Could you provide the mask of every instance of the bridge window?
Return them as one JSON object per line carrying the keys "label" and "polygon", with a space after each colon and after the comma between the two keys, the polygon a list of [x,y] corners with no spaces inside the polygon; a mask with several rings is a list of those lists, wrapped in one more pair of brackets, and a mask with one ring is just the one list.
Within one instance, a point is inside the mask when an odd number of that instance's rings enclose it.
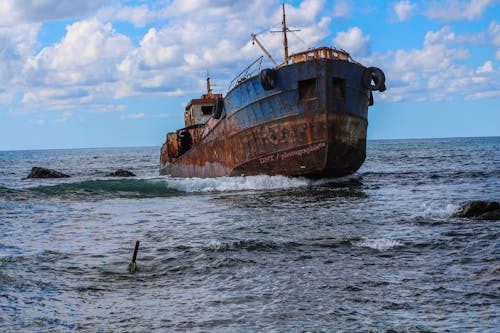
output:
{"label": "bridge window", "polygon": [[205,115],[211,115],[213,112],[213,106],[202,106],[201,109],[202,114]]}

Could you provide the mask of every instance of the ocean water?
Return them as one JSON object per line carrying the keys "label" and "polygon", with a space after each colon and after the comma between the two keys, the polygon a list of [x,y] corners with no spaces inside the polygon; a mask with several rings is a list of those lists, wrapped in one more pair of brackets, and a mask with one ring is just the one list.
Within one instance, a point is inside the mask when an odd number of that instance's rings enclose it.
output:
{"label": "ocean water", "polygon": [[[183,179],[158,176],[159,148],[86,149],[0,152],[0,331],[5,332],[150,332],[304,332],[498,332],[500,307],[500,221],[477,221],[451,217],[461,203],[471,200],[500,200],[500,137],[447,139],[368,141],[367,161],[355,175],[338,179],[313,180],[266,176],[208,179]],[[33,166],[49,167],[72,175],[69,179],[23,180]],[[137,261],[138,271],[132,274],[127,271],[136,239],[141,241]],[[139,177],[126,179],[104,177],[120,167],[133,171]]]}

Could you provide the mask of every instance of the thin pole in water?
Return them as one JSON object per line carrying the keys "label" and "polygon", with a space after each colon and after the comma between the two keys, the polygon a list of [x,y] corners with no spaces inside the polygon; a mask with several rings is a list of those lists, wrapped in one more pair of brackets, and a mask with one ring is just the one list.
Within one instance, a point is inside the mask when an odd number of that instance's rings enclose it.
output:
{"label": "thin pole in water", "polygon": [[135,247],[133,255],[132,260],[129,264],[128,269],[130,273],[134,273],[137,269],[136,260],[139,247],[140,242],[138,239],[135,244]]}

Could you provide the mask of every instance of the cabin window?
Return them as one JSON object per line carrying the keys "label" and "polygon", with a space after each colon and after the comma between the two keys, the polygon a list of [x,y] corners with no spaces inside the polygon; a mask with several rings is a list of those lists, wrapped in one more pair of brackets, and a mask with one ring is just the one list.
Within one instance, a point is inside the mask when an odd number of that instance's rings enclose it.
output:
{"label": "cabin window", "polygon": [[213,112],[213,106],[202,106],[201,109],[202,114],[205,115],[211,115]]}
{"label": "cabin window", "polygon": [[345,79],[333,77],[333,98],[336,100],[344,100],[345,98],[346,88]]}
{"label": "cabin window", "polygon": [[299,100],[317,98],[317,94],[316,79],[310,79],[306,80],[298,81],[298,86]]}

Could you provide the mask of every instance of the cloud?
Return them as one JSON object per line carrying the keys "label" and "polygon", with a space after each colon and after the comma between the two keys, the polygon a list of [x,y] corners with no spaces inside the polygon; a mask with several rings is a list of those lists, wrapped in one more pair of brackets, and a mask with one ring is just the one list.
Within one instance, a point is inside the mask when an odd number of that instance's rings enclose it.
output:
{"label": "cloud", "polygon": [[83,1],[65,0],[2,0],[0,7],[0,25],[18,24],[20,22],[33,22],[37,23],[49,20],[57,20],[80,17],[96,10],[104,2],[101,0],[87,0]]}
{"label": "cloud", "polygon": [[146,115],[143,113],[138,113],[134,114],[128,114],[120,116],[121,119],[137,119],[142,118]]}
{"label": "cloud", "polygon": [[424,45],[441,44],[451,43],[456,41],[456,37],[450,26],[445,26],[440,29],[440,30],[436,32],[430,31],[427,32],[425,36]]}
{"label": "cloud", "polygon": [[434,43],[452,44],[461,45],[479,45],[492,47],[495,51],[497,60],[500,60],[500,25],[496,21],[492,21],[486,30],[478,33],[470,34],[455,35],[455,34],[450,26],[445,26],[436,32],[428,32],[425,37],[425,44]]}
{"label": "cloud", "polygon": [[491,73],[493,70],[493,65],[492,61],[486,61],[484,64],[476,69],[476,73],[478,74],[487,73]]}
{"label": "cloud", "polygon": [[359,27],[354,27],[345,32],[339,32],[333,40],[333,44],[345,50],[354,56],[362,56],[367,55],[370,51],[370,45],[369,43],[370,39],[369,35],[364,36],[362,31]]}
{"label": "cloud", "polygon": [[36,44],[36,38],[39,28],[39,24],[19,24],[12,27],[4,27],[0,26],[0,91],[2,88],[7,90],[14,85],[20,84],[22,80],[20,74],[26,58],[30,56],[33,48]]}
{"label": "cloud", "polygon": [[82,103],[93,99],[97,93],[109,94],[110,83],[117,81],[117,75],[116,64],[124,58],[132,48],[129,38],[116,32],[110,23],[105,24],[95,19],[90,19],[76,22],[66,27],[67,33],[60,42],[52,46],[45,47],[37,54],[28,58],[23,68],[23,72],[28,88],[23,101],[25,103],[39,103],[45,100],[56,100],[60,102],[68,99],[68,103],[77,102]]}
{"label": "cloud", "polygon": [[[250,33],[259,33],[258,38],[279,63],[283,58],[282,35],[268,30],[280,30],[281,2],[276,0],[235,1],[219,0],[140,2],[139,6],[129,2],[99,1],[75,2],[49,0],[27,1],[8,1],[0,3],[0,103],[8,104],[22,91],[22,108],[30,110],[47,109],[60,110],[64,119],[64,112],[75,113],[77,108],[100,112],[125,110],[123,106],[115,106],[116,100],[130,97],[177,96],[204,91],[206,71],[209,70],[217,91],[224,93],[228,84],[240,70],[262,55],[261,50],[250,42]],[[494,95],[499,88],[495,76],[500,74],[495,60],[500,60],[500,25],[493,20],[484,31],[472,34],[458,34],[449,26],[427,32],[423,38],[421,47],[388,51],[384,53],[371,54],[370,37],[357,26],[338,33],[332,40],[336,46],[345,49],[364,64],[380,66],[386,73],[388,80],[388,91],[380,96],[387,101],[443,99],[455,93],[475,99]],[[302,30],[288,35],[290,53],[304,50],[308,47],[328,44],[329,26],[333,17],[346,17],[352,14],[352,2],[341,0],[335,2],[331,12],[325,0],[303,0],[293,5],[285,4],[289,28]],[[471,1],[448,1],[449,11],[436,1],[425,9],[436,9],[435,18],[447,16],[446,20],[479,18],[493,2],[475,0]],[[45,46],[37,44],[37,36],[43,21],[79,18],[66,27],[66,34],[58,42]],[[472,56],[467,45],[486,45],[495,51],[489,60],[474,68],[467,68],[462,61]],[[399,21],[407,20],[415,12],[417,5],[411,0],[400,0],[390,6]],[[131,38],[116,31],[112,22],[124,21],[145,29],[135,29]],[[272,66],[266,58],[262,66]]]}
{"label": "cloud", "polygon": [[394,10],[396,14],[397,18],[397,21],[404,21],[408,19],[412,14],[413,10],[415,9],[416,5],[411,3],[409,0],[402,0],[395,4],[394,5]]}
{"label": "cloud", "polygon": [[489,26],[488,28],[487,35],[488,35],[487,40],[491,46],[495,48],[496,52],[496,59],[500,61],[500,25],[496,21],[492,21]]}
{"label": "cloud", "polygon": [[497,0],[474,0],[468,1],[448,0],[446,1],[433,2],[426,11],[425,14],[428,18],[444,21],[469,20],[473,20],[479,18],[484,14],[488,7],[498,2]]}
{"label": "cloud", "polygon": [[340,0],[335,2],[333,9],[333,16],[336,17],[343,18],[347,18],[351,16],[352,9],[350,4],[348,1],[344,0]]}
{"label": "cloud", "polygon": [[[237,72],[262,55],[261,50],[250,42],[250,33],[279,28],[281,20],[281,3],[276,1],[257,0],[253,2],[216,0],[158,2],[135,6],[95,0],[78,3],[63,0],[17,1],[8,0],[0,4],[0,41],[2,48],[0,55],[0,89],[3,101],[11,101],[15,89],[23,91],[21,103],[23,108],[66,110],[85,104],[98,108],[114,98],[119,99],[132,96],[178,96],[191,92],[203,91],[206,69],[223,84],[212,81],[222,92]],[[286,4],[287,20],[291,29],[301,29],[298,33],[289,34],[289,53],[305,50],[304,40],[313,45],[323,40],[329,34],[328,27],[331,18],[324,14],[325,0],[303,0],[296,6]],[[41,23],[19,23],[39,21],[84,17],[67,26],[65,35],[56,43],[39,48],[37,36]],[[109,21],[127,21],[141,27],[152,22],[163,22],[150,27],[134,47],[130,38],[117,32]],[[259,38],[278,61],[283,58],[281,35],[268,32],[259,35]],[[17,21],[15,28],[1,25]]]}
{"label": "cloud", "polygon": [[476,92],[467,96],[466,99],[467,100],[475,100],[489,98],[493,98],[500,97],[500,90],[495,90],[497,91]]}
{"label": "cloud", "polygon": [[[387,91],[379,97],[387,102],[413,101],[437,101],[448,100],[458,96],[465,99],[471,99],[489,98],[497,96],[500,89],[500,83],[497,79],[500,75],[500,67],[495,68],[493,61],[489,60],[474,70],[460,63],[471,56],[471,52],[463,46],[473,42],[469,35],[457,35],[450,27],[446,26],[437,31],[428,31],[424,38],[422,48],[418,49],[389,51],[384,54],[377,53],[360,60],[366,65],[375,65],[381,67],[386,75]],[[479,34],[485,38],[491,34],[491,29],[495,30],[494,25],[490,25],[489,29]],[[485,40],[477,41],[473,43],[484,43]]]}
{"label": "cloud", "polygon": [[[224,87],[237,73],[234,68],[242,69],[262,54],[259,48],[250,42],[250,33],[264,31],[274,26],[277,30],[281,21],[281,5],[276,1],[270,3],[264,0],[258,0],[251,2],[213,1],[209,3],[207,1],[197,2],[175,1],[163,10],[164,14],[168,19],[168,24],[158,27],[150,28],[139,43],[139,47],[130,52],[124,60],[117,65],[120,78],[120,83],[116,90],[116,96],[149,95],[153,94],[176,95],[191,91],[204,91],[204,77],[208,68],[212,76],[224,81]],[[322,15],[325,1],[305,0],[297,7],[286,5],[287,22],[292,29],[300,29],[299,37],[311,43],[315,43],[326,37],[328,33],[329,18]],[[259,39],[276,60],[283,58],[281,35],[267,32],[259,35]],[[289,34],[289,53],[305,49],[303,42],[293,34]],[[268,13],[270,7],[272,12]]]}
{"label": "cloud", "polygon": [[110,6],[101,8],[97,13],[96,17],[102,21],[119,21],[132,22],[135,26],[140,27],[144,27],[146,24],[166,17],[164,10],[158,10],[150,9],[147,5],[133,6],[127,6],[117,5],[115,6]]}

